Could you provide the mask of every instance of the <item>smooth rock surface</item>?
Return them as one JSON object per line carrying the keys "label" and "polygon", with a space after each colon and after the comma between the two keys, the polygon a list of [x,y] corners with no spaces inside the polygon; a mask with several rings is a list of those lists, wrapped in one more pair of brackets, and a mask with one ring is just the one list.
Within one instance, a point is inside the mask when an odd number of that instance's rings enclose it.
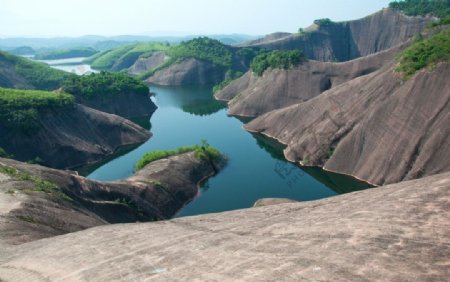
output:
{"label": "smooth rock surface", "polygon": [[238,116],[255,117],[276,109],[278,109],[309,100],[330,89],[338,86],[343,83],[351,80],[371,73],[390,63],[399,51],[405,48],[410,43],[405,43],[391,49],[343,63],[339,63],[312,61],[307,61],[296,67],[287,70],[281,69],[267,69],[261,77],[250,71],[240,78],[234,81],[229,85],[215,94],[216,99],[228,102],[229,110],[229,114]]}
{"label": "smooth rock surface", "polygon": [[146,80],[146,82],[153,84],[165,86],[192,85],[201,85],[216,84],[222,81],[225,77],[226,70],[225,68],[207,61],[203,61],[192,58],[185,59],[178,63],[175,63],[168,67],[157,72]]}
{"label": "smooth rock surface", "polygon": [[299,202],[294,200],[285,198],[265,198],[257,200],[254,204],[254,207],[258,207],[274,205],[297,202]]}
{"label": "smooth rock surface", "polygon": [[268,37],[264,40],[259,40],[242,44],[243,47],[258,47],[275,50],[288,50],[299,49],[303,51],[307,58],[322,61],[345,61],[372,54],[391,48],[400,44],[423,30],[428,23],[437,20],[431,17],[410,17],[390,9],[385,9],[363,18],[351,21],[334,23],[328,26],[318,27],[316,24],[304,31],[308,31],[305,35],[293,34],[289,36],[280,36]]}
{"label": "smooth rock surface", "polygon": [[443,172],[450,171],[450,79],[450,63],[441,63],[432,70],[424,69],[407,81],[402,80],[402,75],[394,71],[395,66],[393,62],[373,73],[351,80],[327,91],[308,101],[270,112],[255,119],[244,127],[250,131],[264,134],[278,140],[287,146],[284,152],[287,159],[294,162],[300,162],[305,165],[322,166],[327,170],[354,176],[372,184],[379,185],[398,182]]}
{"label": "smooth rock surface", "polygon": [[450,225],[450,174],[446,173],[412,181],[376,188],[312,202],[285,204],[191,217],[153,223],[108,225],[2,249],[0,257],[0,279],[6,281],[192,281],[386,281],[449,281]]}

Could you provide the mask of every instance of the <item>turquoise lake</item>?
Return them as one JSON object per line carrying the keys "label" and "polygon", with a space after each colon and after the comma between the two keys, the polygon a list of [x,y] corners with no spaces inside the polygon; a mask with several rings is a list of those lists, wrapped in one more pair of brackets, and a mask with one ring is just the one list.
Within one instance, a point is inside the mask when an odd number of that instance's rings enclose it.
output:
{"label": "turquoise lake", "polygon": [[150,119],[152,137],[145,143],[126,152],[102,165],[89,174],[88,178],[98,180],[116,180],[132,176],[135,163],[146,153],[155,150],[176,148],[181,146],[197,144],[203,139],[226,155],[229,161],[226,167],[204,184],[197,197],[177,214],[178,217],[199,214],[217,212],[250,207],[260,198],[288,198],[300,201],[305,201],[329,197],[339,194],[367,188],[367,184],[355,180],[349,177],[327,172],[317,168],[301,168],[284,160],[282,156],[281,148],[276,142],[260,136],[252,135],[243,129],[243,122],[236,118],[227,115],[227,110],[223,104],[214,100],[212,94],[211,87],[159,87],[151,86],[151,91],[156,94],[152,97],[158,108]]}

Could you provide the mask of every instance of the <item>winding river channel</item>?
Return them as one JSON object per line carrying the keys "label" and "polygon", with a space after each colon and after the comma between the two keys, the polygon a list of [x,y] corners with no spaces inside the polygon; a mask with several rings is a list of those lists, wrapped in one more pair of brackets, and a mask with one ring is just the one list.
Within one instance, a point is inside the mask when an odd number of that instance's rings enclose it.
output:
{"label": "winding river channel", "polygon": [[186,145],[199,144],[202,138],[228,156],[228,164],[219,174],[210,179],[204,184],[197,197],[180,211],[177,216],[184,216],[223,211],[251,207],[259,198],[278,197],[289,198],[301,201],[319,199],[364,188],[368,186],[348,177],[327,172],[317,168],[302,169],[284,160],[280,146],[274,142],[263,137],[252,135],[243,129],[243,123],[237,118],[228,116],[226,108],[222,103],[215,101],[212,94],[211,87],[159,87],[151,86],[151,91],[156,94],[152,97],[158,108],[150,120],[153,137],[143,144],[113,159],[102,165],[89,174],[87,178],[99,180],[115,180],[132,176],[135,163],[146,152],[162,149],[171,149]]}

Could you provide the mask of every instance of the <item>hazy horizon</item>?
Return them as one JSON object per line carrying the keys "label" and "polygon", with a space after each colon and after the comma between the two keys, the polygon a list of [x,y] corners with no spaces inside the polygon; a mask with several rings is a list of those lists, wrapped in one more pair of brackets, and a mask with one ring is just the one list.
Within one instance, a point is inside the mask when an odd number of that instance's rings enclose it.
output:
{"label": "hazy horizon", "polygon": [[113,36],[126,35],[157,36],[173,36],[227,34],[237,34],[260,35],[281,31],[286,32],[295,32],[301,27],[307,27],[317,18],[329,18],[335,21],[352,20],[366,16],[386,7],[391,0],[374,1],[366,0],[339,0],[333,1],[325,0],[307,1],[285,0],[249,0],[245,1],[229,0],[216,1],[198,0],[185,1],[179,0],[158,1],[130,0],[126,3],[118,0],[70,0],[66,1],[44,0],[33,2],[22,0],[1,0],[2,6],[0,13],[0,37],[76,37],[88,35]]}

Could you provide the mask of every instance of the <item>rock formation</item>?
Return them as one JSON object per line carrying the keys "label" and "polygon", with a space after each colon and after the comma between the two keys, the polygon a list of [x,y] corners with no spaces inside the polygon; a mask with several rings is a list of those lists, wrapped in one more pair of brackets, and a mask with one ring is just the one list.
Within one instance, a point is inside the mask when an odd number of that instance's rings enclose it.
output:
{"label": "rock formation", "polygon": [[198,194],[198,184],[216,173],[222,164],[217,162],[212,163],[198,159],[193,152],[189,152],[152,162],[128,179],[111,182],[101,182],[90,180],[80,176],[73,172],[57,170],[35,165],[31,165],[8,159],[0,159],[0,247],[4,244],[19,244],[39,239],[81,230],[95,226],[113,223],[120,223],[166,219],[171,217]]}
{"label": "rock formation", "polygon": [[443,172],[450,170],[450,128],[448,124],[450,117],[450,82],[447,78],[450,74],[450,63],[441,63],[433,71],[423,70],[405,82],[399,73],[394,72],[394,67],[392,62],[374,73],[357,78],[333,88],[308,101],[265,114],[246,125],[246,129],[252,132],[258,132],[276,139],[287,146],[284,153],[288,160],[306,165],[322,166],[327,170],[354,176],[370,183],[378,185],[412,179]]}
{"label": "rock formation", "polygon": [[229,102],[229,114],[240,116],[255,117],[273,110],[285,107],[311,99],[323,92],[355,78],[366,75],[373,72],[390,63],[397,53],[408,45],[407,43],[401,45],[382,52],[350,61],[341,63],[324,62],[314,61],[307,61],[296,67],[288,70],[280,69],[270,69],[265,71],[261,77],[249,70],[246,74],[215,94],[216,99]]}
{"label": "rock formation", "polygon": [[11,130],[0,123],[0,146],[19,160],[25,161],[38,159],[41,164],[56,168],[71,168],[97,162],[112,154],[121,146],[142,143],[152,136],[147,130],[125,119],[118,116],[98,111],[76,103],[72,108],[59,110],[49,110],[39,113],[38,126],[32,133],[20,130]]}
{"label": "rock formation", "polygon": [[283,36],[267,37],[266,40],[259,40],[240,45],[243,47],[258,47],[276,50],[297,49],[303,50],[308,59],[323,61],[345,61],[379,52],[396,46],[404,42],[409,38],[422,31],[429,22],[436,20],[431,17],[410,17],[390,9],[383,9],[383,10],[361,19],[345,22],[331,23],[327,25],[320,26],[313,26],[305,30],[304,34],[292,34],[288,36]]}
{"label": "rock formation", "polygon": [[379,281],[447,281],[449,276],[448,257],[450,250],[450,229],[447,222],[450,217],[450,173],[425,178],[338,196],[313,202],[284,204],[149,223],[105,225],[69,234],[0,249],[0,279],[6,281],[37,281],[60,280],[107,281],[140,281],[148,279],[165,281],[180,280],[237,281]]}
{"label": "rock formation", "polygon": [[138,58],[134,64],[128,69],[128,73],[132,75],[139,75],[157,67],[164,63],[168,58],[164,52],[155,52],[149,57],[142,57]]}
{"label": "rock formation", "polygon": [[192,58],[184,59],[182,62],[173,64],[170,66],[157,72],[146,80],[146,82],[159,85],[170,85],[174,86],[179,85],[195,85],[216,84],[222,81],[225,77],[226,69],[207,61],[203,61]]}

